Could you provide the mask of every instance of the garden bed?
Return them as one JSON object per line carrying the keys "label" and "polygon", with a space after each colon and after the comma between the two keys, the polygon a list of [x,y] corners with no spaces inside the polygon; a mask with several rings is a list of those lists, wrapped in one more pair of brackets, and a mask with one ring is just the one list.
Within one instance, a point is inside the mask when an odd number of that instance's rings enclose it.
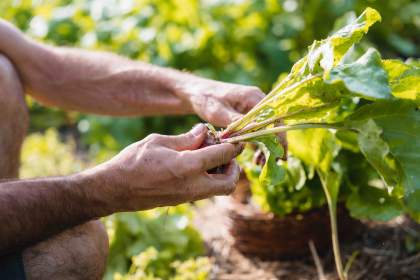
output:
{"label": "garden bed", "polygon": [[[297,260],[290,261],[274,260],[267,261],[254,257],[246,257],[233,247],[234,241],[229,232],[229,221],[228,217],[229,199],[223,197],[217,199],[198,209],[195,223],[198,229],[202,234],[208,248],[208,253],[211,258],[213,267],[210,279],[225,280],[238,280],[257,279],[261,280],[290,279],[297,280],[302,279],[317,279],[318,275],[313,259],[310,254]],[[364,230],[353,242],[342,245],[344,259],[348,259],[355,251],[359,252],[350,270],[349,279],[353,280],[362,279],[420,279],[420,252],[407,252],[406,245],[408,236],[420,238],[420,226],[402,216],[387,223],[364,223]],[[326,279],[336,279],[332,252],[328,251],[325,255],[320,257],[325,274]]]}

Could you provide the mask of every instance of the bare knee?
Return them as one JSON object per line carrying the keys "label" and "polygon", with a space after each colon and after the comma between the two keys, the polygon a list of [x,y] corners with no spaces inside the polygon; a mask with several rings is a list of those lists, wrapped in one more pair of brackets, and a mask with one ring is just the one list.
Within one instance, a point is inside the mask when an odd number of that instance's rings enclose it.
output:
{"label": "bare knee", "polygon": [[63,232],[30,248],[26,249],[23,254],[26,277],[30,280],[43,279],[102,279],[105,269],[108,252],[108,238],[104,226],[98,221],[93,221]]}
{"label": "bare knee", "polygon": [[12,63],[4,56],[0,54],[0,178],[6,178],[17,177],[19,162],[20,149],[28,127],[28,119],[29,121],[28,110],[24,98],[23,88],[20,82],[19,77]]}
{"label": "bare knee", "polygon": [[5,80],[13,78],[13,77],[16,73],[15,69],[11,61],[5,56],[1,54],[0,55],[0,74],[1,72],[0,79],[1,81],[5,81]]}
{"label": "bare knee", "polygon": [[18,73],[10,60],[4,55],[0,54],[0,95],[1,97],[0,102],[0,106],[4,115],[5,109],[8,112],[13,110],[15,114],[15,112],[26,113],[27,109],[24,100],[24,96],[23,87],[21,84]]}

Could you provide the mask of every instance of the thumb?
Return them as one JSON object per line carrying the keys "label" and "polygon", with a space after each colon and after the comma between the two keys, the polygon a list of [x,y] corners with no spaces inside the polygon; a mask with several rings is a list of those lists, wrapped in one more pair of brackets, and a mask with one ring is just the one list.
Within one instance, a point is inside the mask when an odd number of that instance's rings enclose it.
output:
{"label": "thumb", "polygon": [[191,150],[195,150],[199,148],[203,142],[206,136],[207,128],[204,124],[201,123],[194,126],[189,132],[176,136],[165,136],[165,145],[168,147],[178,151]]}

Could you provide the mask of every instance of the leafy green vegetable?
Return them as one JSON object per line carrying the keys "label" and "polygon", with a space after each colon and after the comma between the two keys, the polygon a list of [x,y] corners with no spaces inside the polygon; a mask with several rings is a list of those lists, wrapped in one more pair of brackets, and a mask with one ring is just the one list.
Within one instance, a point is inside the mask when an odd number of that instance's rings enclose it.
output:
{"label": "leafy green vegetable", "polygon": [[387,221],[398,216],[403,213],[403,207],[401,201],[397,198],[393,197],[388,194],[386,190],[368,186],[363,186],[359,188],[356,188],[349,196],[346,201],[346,205],[349,210],[350,208],[350,213],[353,217],[361,219],[365,219],[381,221]]}
{"label": "leafy green vegetable", "polygon": [[[305,118],[323,110],[325,106],[334,106],[340,103],[342,95],[353,96],[360,94],[360,86],[355,88],[357,92],[347,91],[341,86],[326,84],[324,80],[330,80],[330,73],[334,67],[338,66],[344,55],[369,29],[371,25],[380,20],[380,16],[377,11],[367,8],[357,19],[336,32],[328,38],[321,41],[315,41],[309,48],[308,54],[293,66],[289,75],[277,84],[271,92],[261,102],[242,118],[231,124],[227,129],[225,133],[233,134],[241,130],[254,121],[261,122],[268,119],[274,115],[277,117],[284,117],[288,120],[287,115],[292,115],[292,119],[297,117],[303,110]],[[340,80],[354,80],[354,75],[338,68],[334,72],[333,81],[337,81],[338,73],[341,73]],[[375,65],[375,53],[371,51],[372,54],[366,55],[370,62],[369,66],[375,69],[377,68],[377,62]],[[376,78],[383,82],[383,75],[376,75],[373,70],[369,72]],[[359,61],[359,64],[364,64],[364,60]]]}
{"label": "leafy green vegetable", "polygon": [[381,137],[383,130],[375,124],[377,123],[370,119],[369,120],[358,125],[359,131],[357,140],[361,151],[366,157],[369,162],[373,165],[384,178],[388,185],[393,186],[398,186],[398,172],[392,163],[392,159],[390,159],[390,150],[388,145]]}
{"label": "leafy green vegetable", "polygon": [[[354,169],[344,167],[337,156],[342,143],[355,152],[361,152],[386,183],[387,188],[373,189],[369,182],[362,182],[357,186],[350,184],[350,194],[347,205],[354,216],[384,220],[389,219],[405,211],[417,218],[420,207],[420,114],[418,106],[420,88],[418,63],[404,63],[392,60],[382,61],[379,52],[374,49],[369,49],[361,56],[354,55],[351,49],[380,17],[375,10],[368,8],[360,16],[324,40],[314,42],[309,49],[308,54],[294,65],[287,77],[283,78],[265,98],[246,115],[229,126],[224,134],[226,142],[232,142],[252,140],[276,133],[287,131],[292,153],[316,171],[321,181],[327,201],[331,220],[333,248],[339,279],[346,279],[341,259],[337,234],[336,207],[342,185],[349,182],[346,172]],[[346,130],[337,137],[327,129]],[[282,118],[286,125],[273,127]],[[265,168],[279,168],[274,164],[270,164]],[[262,186],[266,185],[264,181],[259,181]],[[276,149],[269,145],[267,149]]]}
{"label": "leafy green vegetable", "polygon": [[277,185],[284,179],[285,173],[283,169],[277,164],[277,160],[281,158],[284,152],[276,137],[274,136],[266,136],[255,139],[255,141],[261,143],[262,149],[265,156],[265,162],[259,176],[259,180],[262,185],[269,186],[273,186]]}
{"label": "leafy green vegetable", "polygon": [[388,74],[389,82],[391,86],[392,90],[392,94],[397,97],[401,98],[414,100],[420,103],[420,92],[419,88],[420,82],[420,69],[419,65],[411,65],[398,60],[384,60],[383,63],[384,67]]}
{"label": "leafy green vegetable", "polygon": [[291,153],[299,158],[308,165],[312,166],[321,170],[326,171],[329,169],[333,159],[338,152],[339,148],[334,136],[330,131],[323,129],[309,129],[305,130],[288,131],[287,135],[287,139],[289,143],[289,149]]}
{"label": "leafy green vegetable", "polygon": [[252,194],[252,199],[260,206],[262,210],[272,212],[279,216],[283,216],[292,213],[302,213],[314,208],[323,206],[325,203],[325,198],[323,194],[321,183],[318,176],[310,175],[311,171],[307,170],[307,166],[300,160],[293,156],[289,156],[287,161],[279,161],[278,165],[285,173],[282,180],[276,184],[267,185],[259,180],[262,168],[255,159],[255,149],[248,145],[238,159],[239,163],[244,170],[250,183]]}
{"label": "leafy green vegetable", "polygon": [[341,64],[331,70],[329,77],[326,82],[332,83],[342,81],[349,91],[359,95],[364,98],[369,99],[391,99],[391,90],[388,85],[388,79],[387,74],[382,65],[380,54],[374,49],[370,49],[356,61],[348,64]]}
{"label": "leafy green vegetable", "polygon": [[[382,176],[388,181],[392,181],[399,180],[395,183],[401,184],[404,188],[406,197],[408,197],[414,192],[420,190],[420,174],[419,170],[420,162],[420,114],[417,107],[413,102],[401,100],[395,101],[382,101],[363,106],[347,119],[346,125],[359,130],[359,144],[361,148],[370,145],[370,149],[363,152],[371,163],[376,161],[375,167]],[[387,162],[386,156],[389,152],[398,163],[399,174],[392,170]],[[365,137],[365,134],[372,134],[374,139]],[[377,147],[372,146],[377,145]]]}

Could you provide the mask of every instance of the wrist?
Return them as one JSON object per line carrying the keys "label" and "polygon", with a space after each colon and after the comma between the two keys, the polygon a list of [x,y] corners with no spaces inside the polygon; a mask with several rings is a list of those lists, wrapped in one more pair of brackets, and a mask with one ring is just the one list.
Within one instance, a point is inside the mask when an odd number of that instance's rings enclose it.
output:
{"label": "wrist", "polygon": [[79,191],[82,195],[82,204],[90,213],[88,214],[94,218],[103,217],[121,211],[121,207],[119,207],[118,195],[114,192],[120,188],[114,188],[115,184],[105,176],[108,173],[102,165],[92,168],[81,172],[71,176],[71,180],[76,181]]}
{"label": "wrist", "polygon": [[193,100],[199,96],[202,96],[205,91],[211,86],[210,82],[215,82],[205,78],[199,77],[189,73],[174,70],[174,74],[170,76],[170,86],[174,95],[175,95],[189,104],[189,109],[190,113],[195,113],[193,105]]}

